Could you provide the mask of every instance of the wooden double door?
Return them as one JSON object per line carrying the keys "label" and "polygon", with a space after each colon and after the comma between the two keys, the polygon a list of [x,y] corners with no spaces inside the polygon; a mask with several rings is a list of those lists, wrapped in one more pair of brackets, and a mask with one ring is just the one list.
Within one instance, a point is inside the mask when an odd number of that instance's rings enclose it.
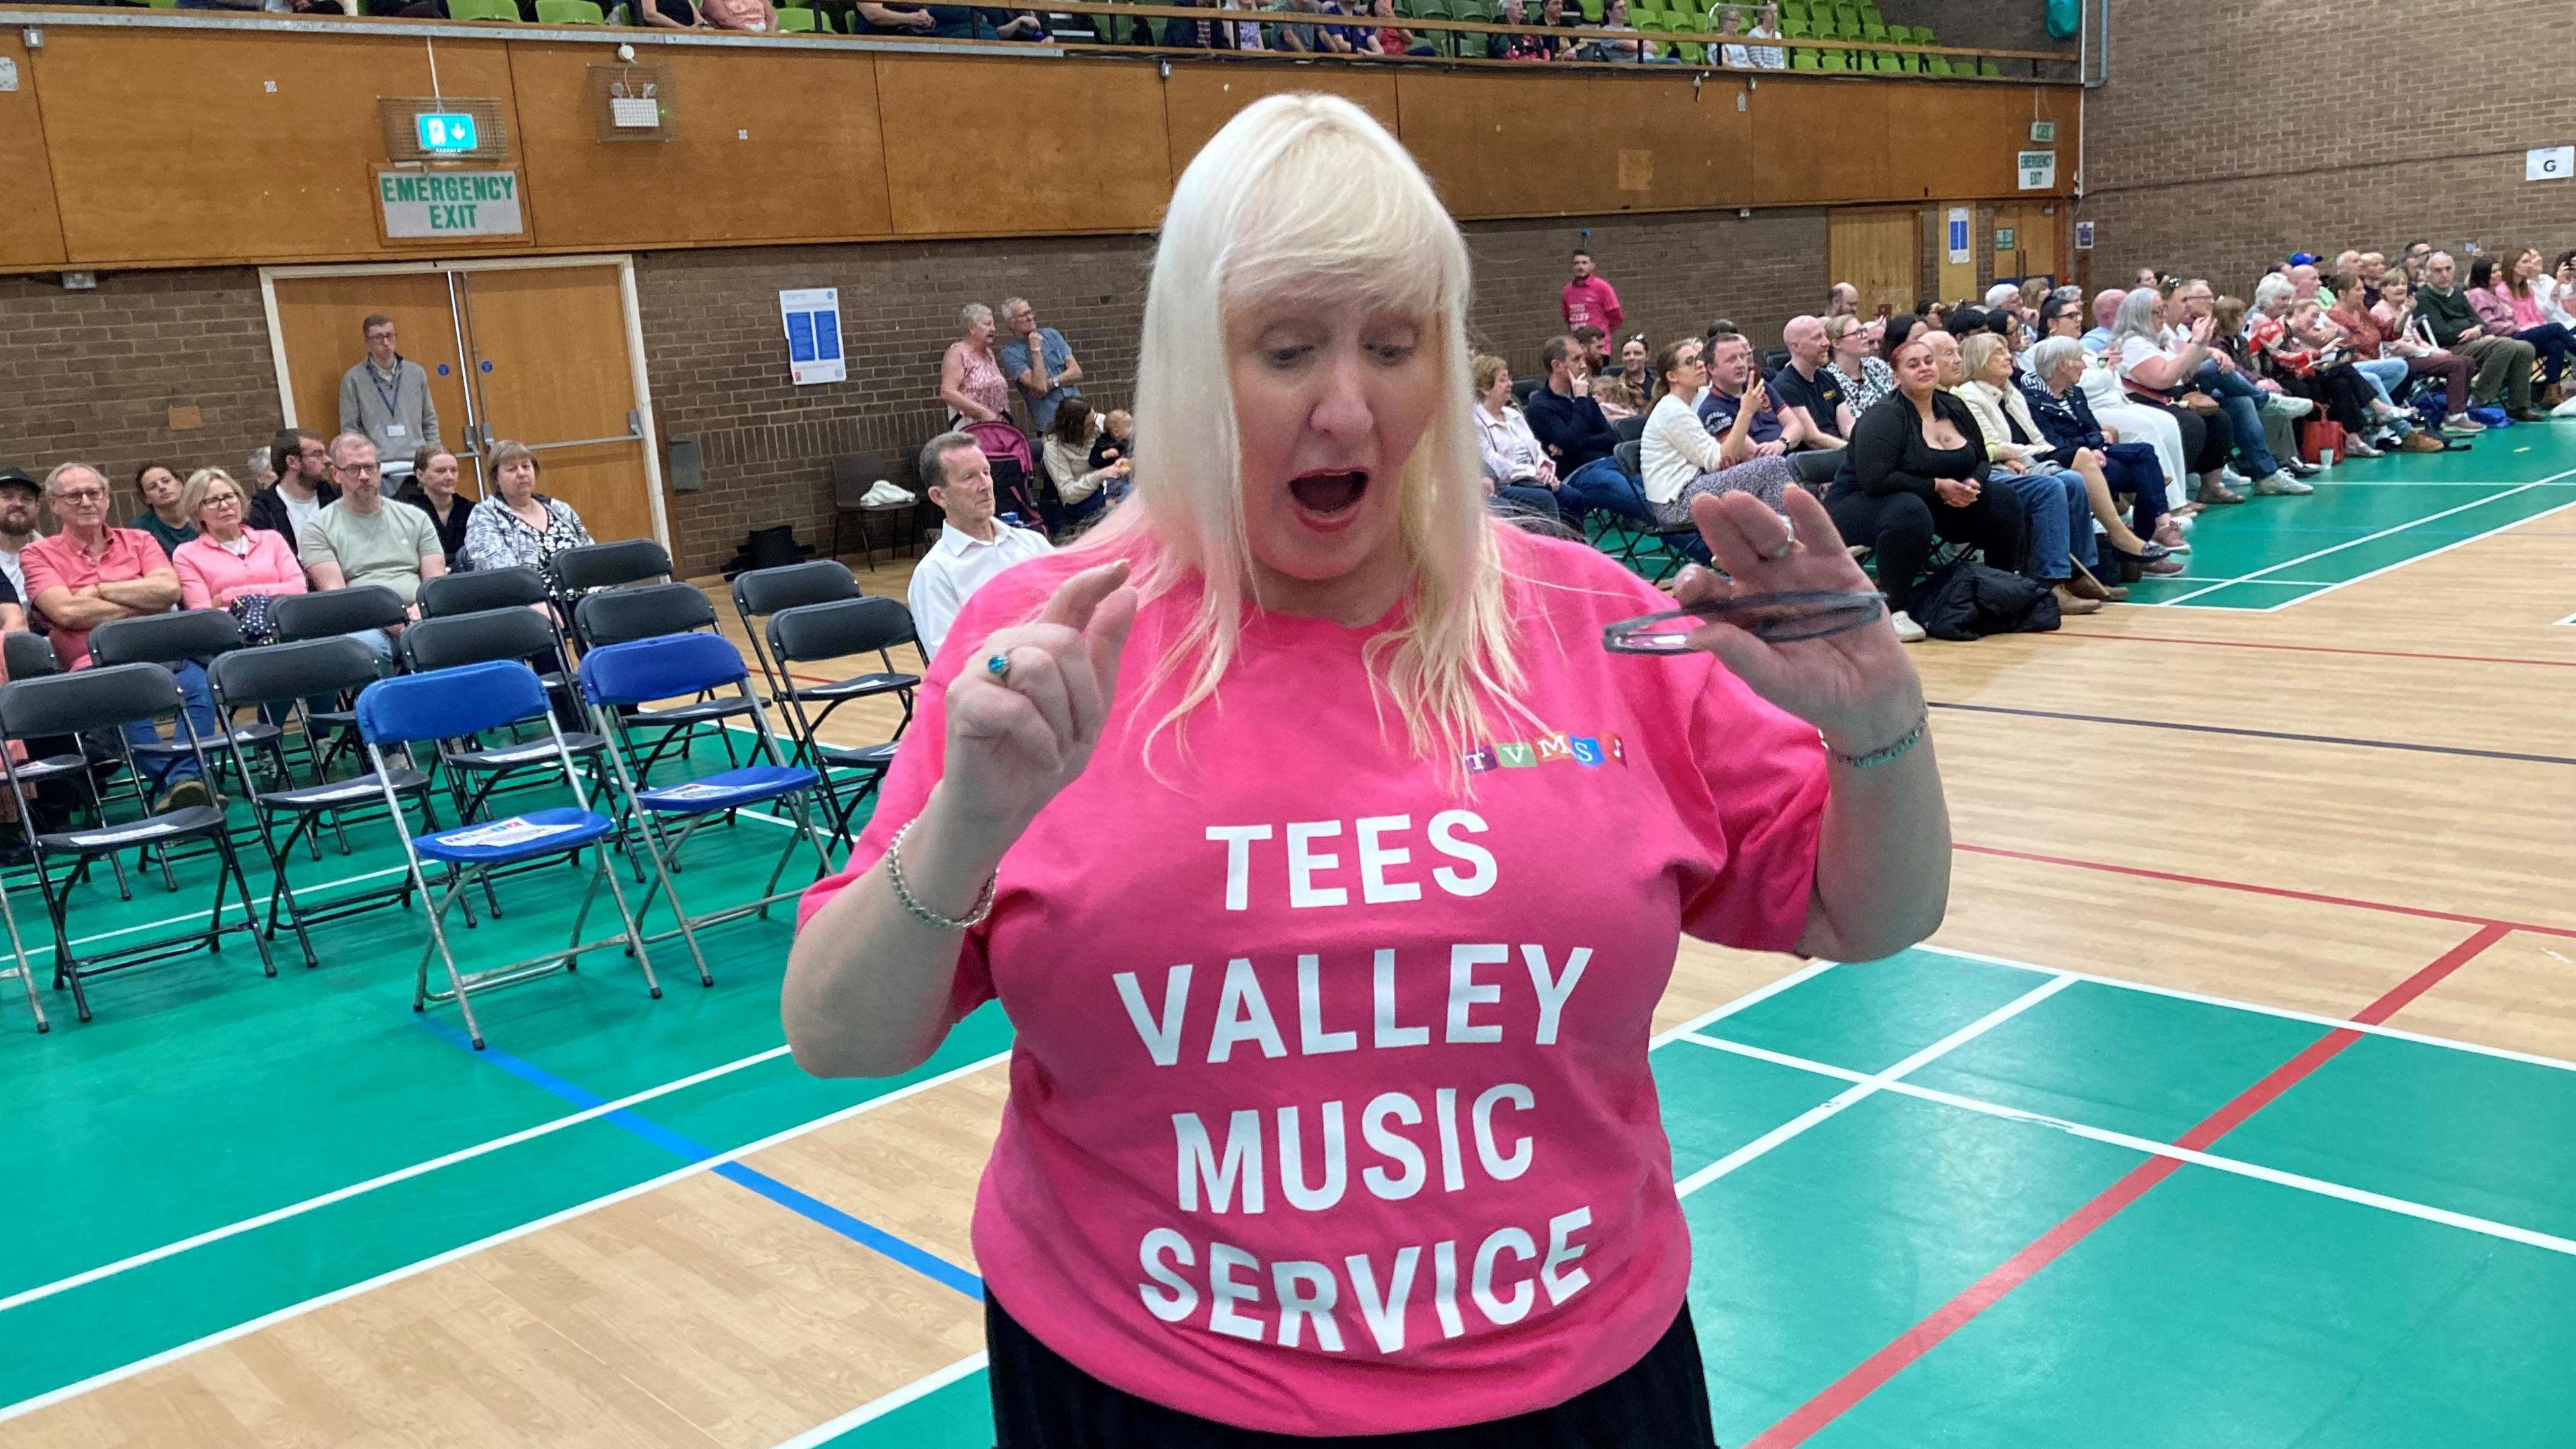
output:
{"label": "wooden double door", "polygon": [[443,445],[460,459],[460,491],[479,497],[488,489],[485,460],[502,441],[524,442],[539,458],[539,490],[571,504],[598,540],[651,537],[665,542],[643,368],[633,350],[624,262],[610,259],[560,264],[459,263],[388,270],[295,268],[268,273],[285,401],[294,425],[327,435],[339,430],[341,379],[364,355],[362,322],[379,313],[395,322],[399,353],[425,370]]}

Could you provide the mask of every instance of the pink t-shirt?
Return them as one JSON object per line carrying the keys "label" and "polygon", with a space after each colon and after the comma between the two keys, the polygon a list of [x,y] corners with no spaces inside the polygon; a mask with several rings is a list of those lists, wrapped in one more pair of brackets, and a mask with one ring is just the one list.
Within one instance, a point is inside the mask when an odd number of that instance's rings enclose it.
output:
{"label": "pink t-shirt", "polygon": [[[1181,687],[1150,676],[1196,599],[1188,589],[1146,604],[1124,655],[1122,692],[1091,764],[1003,859],[991,918],[964,938],[951,1014],[998,995],[1017,1028],[1007,1110],[974,1209],[973,1245],[992,1292],[1036,1337],[1098,1379],[1158,1403],[1235,1425],[1308,1436],[1411,1431],[1503,1418],[1563,1402],[1632,1366],[1670,1325],[1686,1292],[1690,1249],[1647,1059],[1651,1024],[1683,931],[1744,949],[1791,950],[1806,919],[1826,782],[1817,732],[1760,701],[1706,654],[1660,659],[1607,654],[1600,627],[1669,601],[1593,548],[1500,530],[1534,722],[1501,711],[1459,794],[1447,762],[1414,758],[1395,714],[1373,711],[1362,646],[1378,630],[1254,612],[1217,698],[1152,742],[1152,773],[1140,750]],[[941,773],[945,687],[979,648],[942,649],[851,870],[871,867]],[[952,631],[968,644],[1032,614],[1083,558],[1062,554],[1018,565],[975,594]],[[806,916],[852,878],[844,872],[807,892]]]}
{"label": "pink t-shirt", "polygon": [[1624,319],[1624,313],[1614,289],[1604,278],[1596,274],[1587,278],[1569,281],[1561,293],[1561,310],[1568,329],[1587,325],[1601,328],[1605,333],[1617,329]]}

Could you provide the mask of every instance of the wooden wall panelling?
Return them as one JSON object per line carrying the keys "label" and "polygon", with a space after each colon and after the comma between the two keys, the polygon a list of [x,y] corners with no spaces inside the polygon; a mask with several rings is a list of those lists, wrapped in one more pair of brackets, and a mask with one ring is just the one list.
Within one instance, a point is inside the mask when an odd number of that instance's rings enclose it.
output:
{"label": "wooden wall panelling", "polygon": [[1750,182],[1749,205],[1799,205],[1903,199],[1914,194],[1890,153],[1902,144],[1938,144],[1890,124],[1890,94],[1900,86],[1856,81],[1792,78],[1773,75],[1761,77],[1749,96],[1750,131],[1746,156]]}
{"label": "wooden wall panelling", "polygon": [[[426,248],[381,242],[370,166],[384,160],[377,97],[430,93],[427,47],[421,40],[384,36],[312,34],[286,41],[268,34],[49,27],[46,47],[35,55],[67,259],[82,266],[257,261],[275,263],[351,257],[423,255]],[[501,42],[439,40],[438,73],[447,95],[510,97],[509,62]],[[438,251],[525,249],[526,241],[447,242]]]}
{"label": "wooden wall panelling", "polygon": [[1311,65],[1271,65],[1235,62],[1197,65],[1176,65],[1164,86],[1170,172],[1175,180],[1216,131],[1247,105],[1269,95],[1286,92],[1329,92],[1355,103],[1391,130],[1399,129],[1398,76],[1390,67],[1355,67],[1333,71]]}
{"label": "wooden wall panelling", "polygon": [[538,243],[549,249],[596,249],[884,238],[893,234],[874,67],[867,55],[840,49],[803,54],[767,49],[698,50],[675,46],[640,49],[639,59],[670,67],[675,137],[667,141],[600,141],[588,70],[616,59],[606,45],[513,41],[510,49],[528,194],[540,217]]}
{"label": "wooden wall panelling", "polygon": [[[1399,79],[1403,140],[1429,173],[1453,214],[1466,219],[1679,210],[1741,204],[1750,191],[1743,165],[1749,117],[1735,108],[1736,85],[1718,80],[1694,89],[1686,72],[1668,77],[1597,79],[1573,75],[1408,71]],[[1606,114],[1618,117],[1615,144],[1599,121]]]}
{"label": "wooden wall panelling", "polygon": [[1150,231],[1157,227],[1169,200],[1171,172],[1161,80],[1153,64],[1075,59],[966,59],[879,55],[875,62],[895,234],[907,236],[986,236]]}
{"label": "wooden wall panelling", "polygon": [[2031,194],[2018,191],[2017,155],[2030,147],[2029,132],[2037,98],[2039,118],[2059,121],[2057,189],[2050,195],[2071,195],[2076,152],[2072,101],[2053,108],[2060,93],[2045,87],[1945,86],[1925,83],[1884,87],[1889,107],[1888,154],[1907,188],[1900,195],[1921,199],[1948,197],[2008,197]]}
{"label": "wooden wall panelling", "polygon": [[0,33],[0,59],[16,66],[19,82],[15,91],[0,92],[0,196],[8,199],[9,223],[0,229],[0,267],[29,267],[59,264],[66,260],[45,130],[41,122],[36,76],[17,30]]}

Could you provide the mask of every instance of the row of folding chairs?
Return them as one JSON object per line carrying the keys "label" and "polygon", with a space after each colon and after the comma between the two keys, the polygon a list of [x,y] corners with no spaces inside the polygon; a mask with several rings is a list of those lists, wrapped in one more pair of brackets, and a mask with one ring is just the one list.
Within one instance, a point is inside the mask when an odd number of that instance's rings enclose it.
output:
{"label": "row of folding chairs", "polygon": [[[837,707],[873,695],[899,695],[908,726],[918,677],[895,669],[890,650],[913,637],[909,614],[897,600],[863,595],[844,566],[824,561],[743,575],[733,587],[772,699],[791,713],[793,747],[781,748],[739,651],[718,636],[704,593],[684,583],[626,582],[583,591],[571,585],[668,573],[668,558],[647,544],[606,546],[548,577],[504,569],[429,581],[421,591],[423,618],[401,631],[399,657],[410,673],[383,680],[376,651],[348,634],[400,619],[401,602],[383,589],[336,590],[280,610],[281,634],[330,633],[247,649],[230,614],[203,610],[107,624],[92,636],[97,668],[46,678],[52,656],[35,635],[9,637],[12,684],[0,690],[0,736],[12,741],[116,738],[126,757],[108,764],[140,779],[139,759],[190,760],[211,781],[228,761],[273,874],[264,931],[223,809],[211,806],[111,823],[99,768],[78,749],[8,762],[8,783],[22,822],[33,820],[34,791],[54,779],[77,780],[95,827],[28,834],[53,930],[57,985],[71,988],[82,1019],[91,1017],[83,982],[103,972],[220,948],[231,931],[249,931],[269,975],[268,945],[282,925],[294,934],[308,967],[319,965],[306,928],[418,894],[433,900],[430,937],[415,978],[415,1009],[456,999],[479,1045],[467,993],[571,965],[602,943],[578,935],[604,882],[651,987],[650,943],[684,938],[703,983],[712,981],[696,932],[781,899],[776,885],[801,840],[829,868],[806,796],[819,791],[836,835],[881,779],[896,745],[831,746],[816,733]],[[216,899],[203,928],[79,958],[69,937],[69,890],[95,864],[130,851],[160,856],[194,844],[218,856]],[[451,906],[473,925],[472,889],[496,916],[495,877],[577,858],[597,851],[572,943],[530,961],[470,973],[458,965],[444,922]],[[694,914],[681,902],[675,853],[708,820],[771,802],[790,812],[792,833],[757,900]],[[417,811],[426,833],[401,828],[408,863],[403,881],[314,906],[297,899],[290,864],[300,846],[319,860],[322,830],[379,801],[398,825]],[[604,834],[671,903],[674,930],[643,935],[592,827],[591,795],[613,793],[626,802]],[[656,784],[651,773],[687,733],[710,726],[724,736],[728,769]],[[571,788],[573,817],[531,812],[495,819],[490,801],[504,786],[554,781]],[[181,703],[172,667],[202,659],[222,730],[200,740]],[[448,715],[366,714],[380,683],[448,702]],[[804,680],[795,666],[871,652],[882,667],[846,679]],[[507,714],[484,719],[470,706],[495,670],[510,677]],[[4,894],[0,911],[40,1031],[44,1013]],[[577,676],[553,606],[569,591],[582,652]],[[158,743],[123,745],[123,724],[166,718],[174,734]],[[371,770],[354,780],[331,778],[333,759],[362,747]],[[296,783],[284,745],[300,740],[310,784]],[[442,780],[459,824],[441,828],[433,801]],[[404,734],[404,718],[460,727]],[[753,738],[749,765],[733,753],[737,730]],[[546,707],[526,710],[519,674]],[[410,750],[424,741],[436,747],[425,767]],[[544,737],[517,738],[541,714]],[[237,891],[241,920],[225,916]],[[431,987],[433,957],[446,983]]]}

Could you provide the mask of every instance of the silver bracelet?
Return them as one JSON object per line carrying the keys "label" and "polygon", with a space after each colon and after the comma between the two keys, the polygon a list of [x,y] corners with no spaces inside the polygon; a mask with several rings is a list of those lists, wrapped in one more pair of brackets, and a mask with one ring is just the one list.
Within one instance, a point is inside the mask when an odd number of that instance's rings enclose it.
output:
{"label": "silver bracelet", "polygon": [[980,924],[990,916],[995,900],[997,875],[988,878],[968,915],[962,919],[950,919],[928,909],[912,893],[905,879],[900,860],[901,845],[915,821],[908,821],[898,829],[889,844],[884,859],[891,886],[904,908],[917,920],[936,929],[962,932]]}
{"label": "silver bracelet", "polygon": [[1886,747],[1863,754],[1846,754],[1836,751],[1828,744],[1829,757],[1834,763],[1865,770],[1891,763],[1908,753],[1925,738],[1928,730],[1928,703],[1910,730],[1900,738]]}

